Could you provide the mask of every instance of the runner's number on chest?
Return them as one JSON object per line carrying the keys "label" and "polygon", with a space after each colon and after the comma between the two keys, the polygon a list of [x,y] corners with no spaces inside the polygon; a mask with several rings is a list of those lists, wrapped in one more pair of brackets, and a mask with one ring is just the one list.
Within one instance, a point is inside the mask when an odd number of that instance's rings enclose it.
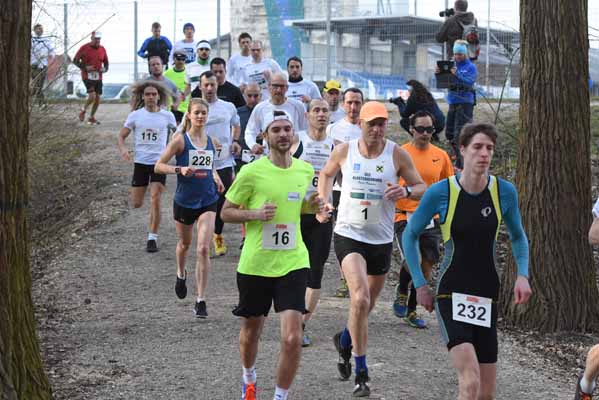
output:
{"label": "runner's number on chest", "polygon": [[158,139],[159,133],[157,130],[150,128],[144,130],[141,134],[141,136],[142,142],[147,143],[156,142]]}
{"label": "runner's number on chest", "polygon": [[491,328],[492,299],[488,298],[464,294],[458,293],[452,293],[452,302],[453,320],[463,322],[468,324]]}
{"label": "runner's number on chest", "polygon": [[211,170],[214,158],[214,152],[211,150],[189,150],[189,167],[195,170]]}
{"label": "runner's number on chest", "polygon": [[289,223],[287,224],[263,224],[262,229],[262,248],[268,250],[290,250],[296,248],[296,225]]}

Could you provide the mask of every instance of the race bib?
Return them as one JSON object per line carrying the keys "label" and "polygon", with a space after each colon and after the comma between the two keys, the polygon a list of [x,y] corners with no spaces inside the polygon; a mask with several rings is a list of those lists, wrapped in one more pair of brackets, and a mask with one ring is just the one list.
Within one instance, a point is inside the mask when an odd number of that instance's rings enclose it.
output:
{"label": "race bib", "polygon": [[352,224],[361,225],[379,224],[382,205],[381,200],[350,198],[349,207],[350,205],[348,222]]}
{"label": "race bib", "polygon": [[150,144],[154,143],[158,140],[159,132],[159,131],[152,128],[146,128],[141,134],[141,142],[145,143],[146,144]]}
{"label": "race bib", "polygon": [[189,161],[188,166],[194,170],[211,170],[212,168],[214,158],[214,154],[212,150],[189,150]]}
{"label": "race bib", "polygon": [[263,73],[261,72],[256,72],[254,73],[249,75],[249,78],[254,82],[262,89],[266,89],[268,86],[267,82]]}
{"label": "race bib", "polygon": [[244,163],[250,163],[260,158],[261,158],[262,155],[257,154],[253,154],[251,151],[247,150],[244,150],[243,149],[241,158]]}
{"label": "race bib", "polygon": [[296,228],[295,224],[263,224],[262,229],[262,248],[268,250],[290,250],[296,248]]}
{"label": "race bib", "polygon": [[217,161],[220,161],[228,159],[230,155],[230,149],[228,145],[224,144],[218,149],[215,149],[215,156]]}
{"label": "race bib", "polygon": [[452,293],[452,300],[453,320],[484,327],[490,328],[491,326],[492,299],[488,298],[458,293]]}
{"label": "race bib", "polygon": [[314,175],[312,179],[310,187],[309,186],[308,190],[315,191],[316,190],[318,186],[319,178],[320,171],[315,170],[314,173]]}
{"label": "race bib", "polygon": [[[429,229],[434,228],[434,219],[431,219],[429,223],[425,228],[425,230]],[[407,212],[406,211],[406,215],[408,222],[409,222],[413,213]]]}
{"label": "race bib", "polygon": [[89,71],[88,74],[88,79],[91,80],[99,80],[100,78],[100,73],[97,71]]}

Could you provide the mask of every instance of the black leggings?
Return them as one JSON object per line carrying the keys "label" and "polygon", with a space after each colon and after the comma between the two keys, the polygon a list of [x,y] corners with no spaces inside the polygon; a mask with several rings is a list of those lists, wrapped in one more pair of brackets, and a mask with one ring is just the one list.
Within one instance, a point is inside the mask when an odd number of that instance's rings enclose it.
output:
{"label": "black leggings", "polygon": [[224,223],[220,217],[220,213],[224,204],[225,200],[225,195],[230,187],[232,183],[233,179],[233,167],[229,167],[221,169],[216,170],[225,188],[223,193],[219,194],[219,198],[217,204],[217,212],[216,216],[214,233],[219,235],[222,234]]}
{"label": "black leggings", "polygon": [[309,253],[310,267],[307,286],[312,289],[321,289],[321,284],[324,270],[324,266],[329,256],[332,238],[333,225],[331,220],[325,223],[321,223],[311,214],[303,214],[301,217],[301,231],[303,240]]}

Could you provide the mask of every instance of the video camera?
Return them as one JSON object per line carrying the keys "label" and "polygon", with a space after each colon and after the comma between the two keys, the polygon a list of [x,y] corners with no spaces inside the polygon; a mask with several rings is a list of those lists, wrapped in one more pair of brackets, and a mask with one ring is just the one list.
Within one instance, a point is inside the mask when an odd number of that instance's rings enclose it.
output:
{"label": "video camera", "polygon": [[399,107],[401,105],[405,105],[405,103],[404,99],[400,96],[393,98],[388,99],[389,102],[394,104]]}
{"label": "video camera", "polygon": [[450,17],[454,15],[455,13],[455,12],[454,8],[450,8],[439,12],[439,16],[442,17]]}

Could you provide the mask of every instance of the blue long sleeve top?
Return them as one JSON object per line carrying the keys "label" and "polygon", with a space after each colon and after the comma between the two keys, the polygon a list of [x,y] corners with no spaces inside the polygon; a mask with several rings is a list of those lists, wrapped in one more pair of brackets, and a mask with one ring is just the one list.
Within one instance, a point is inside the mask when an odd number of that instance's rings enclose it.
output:
{"label": "blue long sleeve top", "polygon": [[462,104],[467,103],[474,104],[474,94],[472,90],[478,76],[477,68],[467,57],[465,60],[456,64],[456,68],[457,70],[455,76],[456,78],[455,83],[458,87],[468,88],[468,90],[449,90],[446,99],[448,104]]}

